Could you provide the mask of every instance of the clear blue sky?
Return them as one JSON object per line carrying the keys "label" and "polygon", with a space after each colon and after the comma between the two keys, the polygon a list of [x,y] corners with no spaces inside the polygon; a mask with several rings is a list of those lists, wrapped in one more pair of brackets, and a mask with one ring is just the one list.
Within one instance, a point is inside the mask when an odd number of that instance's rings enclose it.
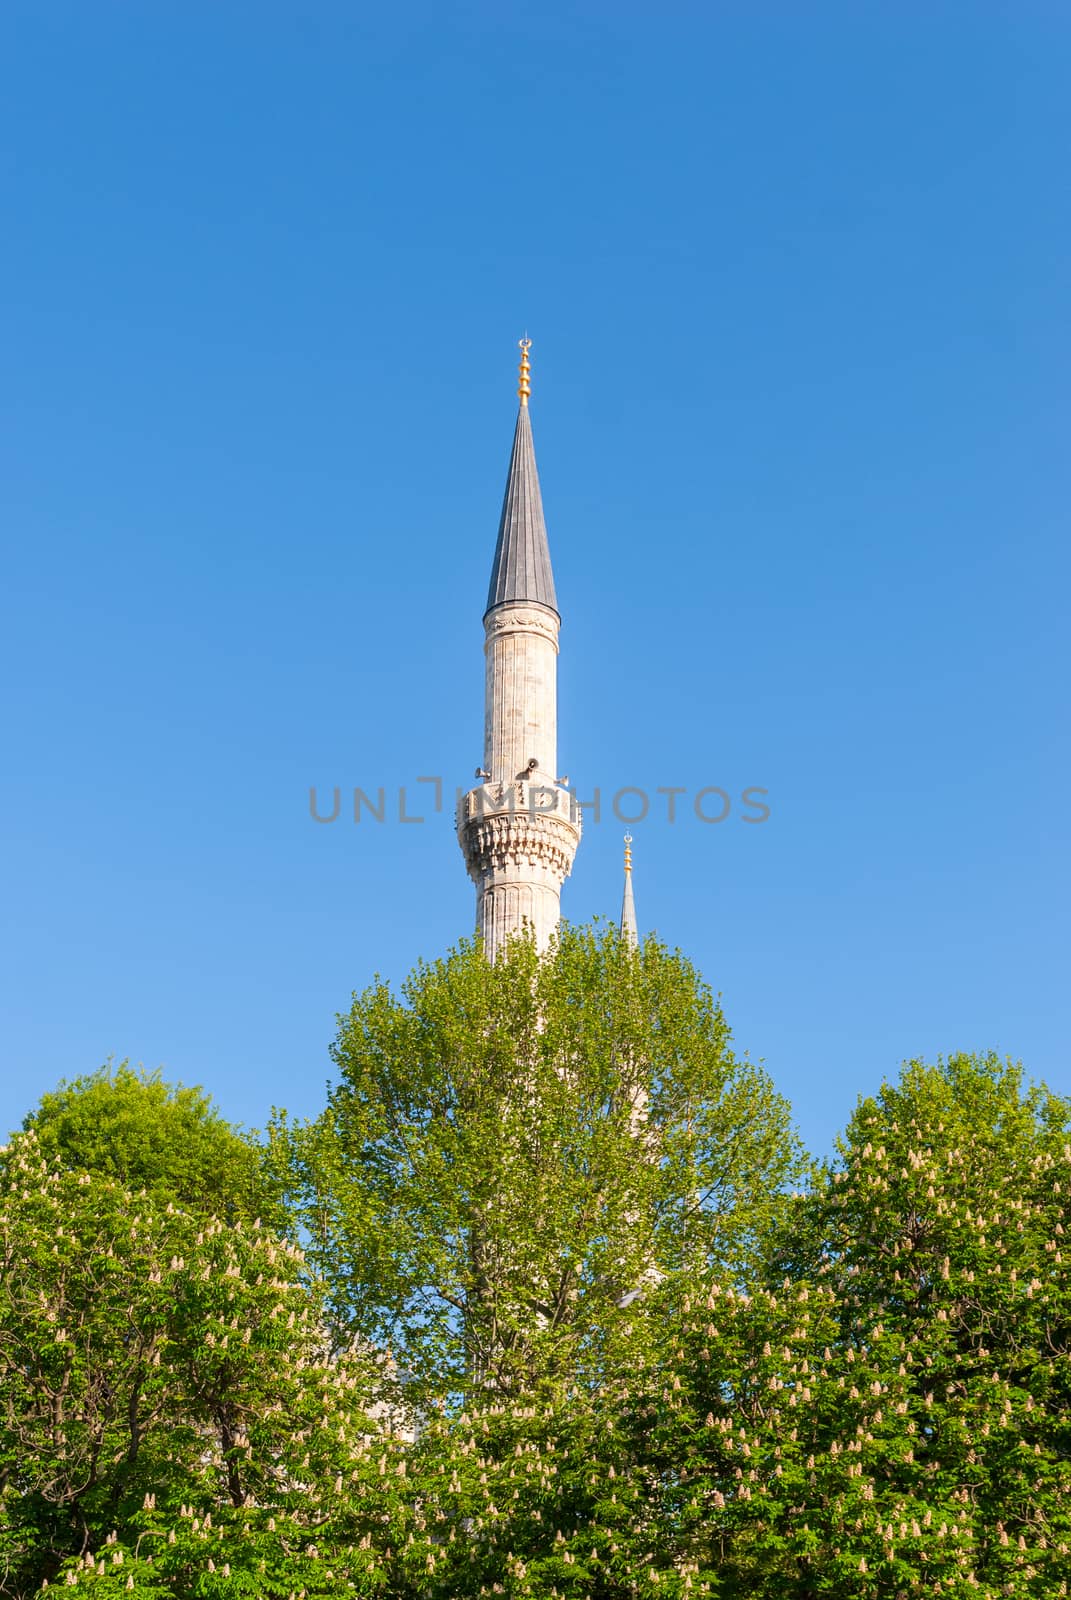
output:
{"label": "clear blue sky", "polygon": [[[680,821],[668,826],[663,797],[634,832],[640,922],[684,950],[721,993],[740,1048],[765,1061],[813,1147],[824,1150],[855,1102],[908,1057],[992,1046],[1068,1093],[1068,445],[1071,16],[1058,3],[609,5],[93,4],[8,0],[2,9],[3,616],[3,1128],[58,1080],[124,1055],[210,1089],[227,1115],[258,1126],[274,1102],[306,1115],[321,1107],[335,1015],[377,970],[395,979],[472,928],[473,899],[447,811],[415,826],[311,822],[308,789],[411,786],[420,774],[466,785],[482,752],[482,609],[514,419],[516,338],[533,336],[533,421],[562,613],[560,761],[580,791],[686,786]],[[571,919],[618,912],[622,826],[611,817],[588,829],[563,901]],[[700,786],[769,789],[770,821],[703,826],[687,808]]]}

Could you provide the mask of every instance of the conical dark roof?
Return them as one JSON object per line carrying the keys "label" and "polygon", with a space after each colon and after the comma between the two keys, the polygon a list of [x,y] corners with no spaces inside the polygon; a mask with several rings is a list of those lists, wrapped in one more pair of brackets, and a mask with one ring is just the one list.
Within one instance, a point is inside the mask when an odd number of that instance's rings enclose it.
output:
{"label": "conical dark roof", "polygon": [[528,407],[523,403],[519,410],[488,595],[487,610],[512,602],[523,602],[541,605],[558,614]]}

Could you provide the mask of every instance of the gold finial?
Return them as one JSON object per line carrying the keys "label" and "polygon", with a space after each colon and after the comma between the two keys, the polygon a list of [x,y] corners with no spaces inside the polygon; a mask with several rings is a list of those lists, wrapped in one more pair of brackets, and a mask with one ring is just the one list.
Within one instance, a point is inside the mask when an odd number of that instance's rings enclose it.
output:
{"label": "gold finial", "polygon": [[522,407],[527,406],[530,393],[530,371],[529,352],[532,341],[526,336],[519,341],[519,347],[521,351],[521,358],[519,372],[519,384],[518,393]]}
{"label": "gold finial", "polygon": [[630,873],[632,866],[632,857],[631,846],[633,841],[631,833],[626,833],[624,837],[625,852],[624,853],[624,869],[626,873]]}

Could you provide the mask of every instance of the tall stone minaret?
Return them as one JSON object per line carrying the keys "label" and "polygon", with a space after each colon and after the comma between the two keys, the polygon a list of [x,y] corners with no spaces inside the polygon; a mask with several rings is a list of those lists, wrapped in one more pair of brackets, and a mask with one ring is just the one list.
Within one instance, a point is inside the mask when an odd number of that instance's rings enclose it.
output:
{"label": "tall stone minaret", "polygon": [[530,391],[529,339],[521,340],[520,403],[485,614],[485,725],[483,766],[475,775],[483,781],[460,800],[457,820],[459,840],[477,892],[477,925],[488,959],[494,960],[510,937],[531,926],[540,950],[547,946],[559,922],[561,885],[571,868],[580,835],[580,812],[564,781],[558,777],[556,741],[557,705],[556,673],[560,624],[541,499],[528,406]]}

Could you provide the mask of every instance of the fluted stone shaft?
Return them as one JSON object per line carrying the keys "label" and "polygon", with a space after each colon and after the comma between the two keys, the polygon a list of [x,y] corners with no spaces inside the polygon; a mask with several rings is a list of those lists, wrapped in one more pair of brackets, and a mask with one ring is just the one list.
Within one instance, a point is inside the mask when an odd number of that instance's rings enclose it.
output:
{"label": "fluted stone shaft", "polygon": [[516,603],[499,605],[485,616],[485,719],[484,766],[493,781],[508,784],[537,769],[544,783],[556,782],[557,707],[556,678],[560,623],[556,614],[545,607]]}
{"label": "fluted stone shaft", "polygon": [[515,936],[530,926],[534,932],[538,948],[545,951],[560,921],[560,881],[539,884],[531,882],[531,873],[522,867],[519,872],[517,882],[502,881],[499,875],[477,894],[477,928],[489,960],[494,960],[510,938]]}

